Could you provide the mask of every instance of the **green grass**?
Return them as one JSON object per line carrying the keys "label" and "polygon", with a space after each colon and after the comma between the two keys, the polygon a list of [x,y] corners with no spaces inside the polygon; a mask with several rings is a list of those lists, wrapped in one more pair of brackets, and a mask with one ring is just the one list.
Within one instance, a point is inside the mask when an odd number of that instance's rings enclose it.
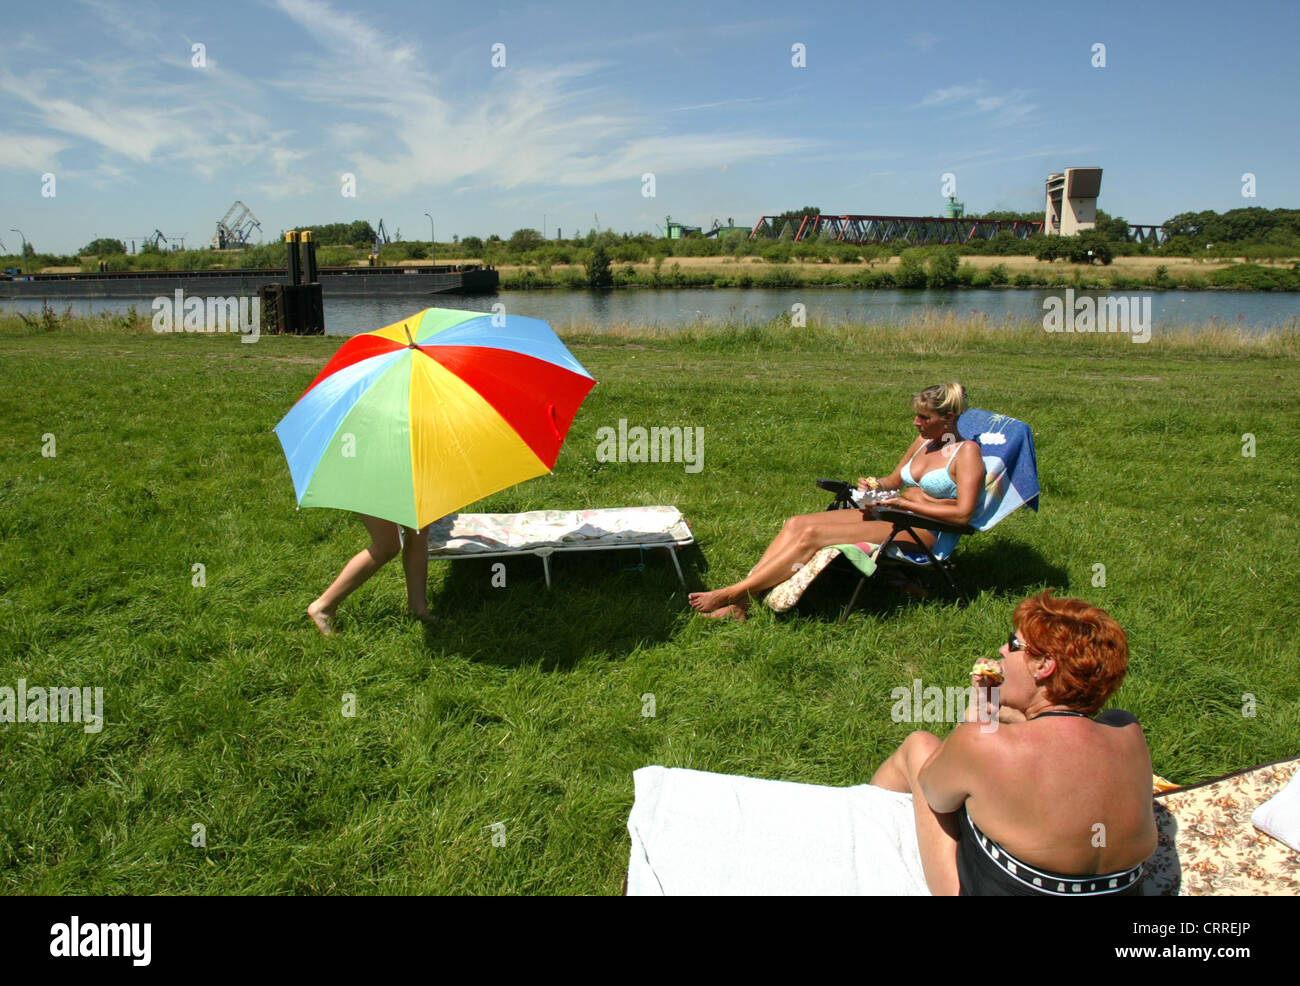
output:
{"label": "green grass", "polygon": [[[1043,488],[1041,513],[1021,512],[958,550],[959,580],[973,598],[963,610],[938,589],[925,603],[876,586],[845,626],[834,622],[849,585],[818,586],[800,614],[721,626],[693,617],[665,558],[614,553],[554,558],[555,589],[546,592],[538,559],[510,560],[506,588],[493,588],[487,561],[431,565],[430,602],[441,623],[430,630],[404,619],[400,568],[391,565],[342,606],[338,638],[320,638],[303,611],[364,541],[362,525],[335,510],[298,510],[273,427],[340,343],[336,339],[129,334],[127,324],[85,319],[42,327],[3,317],[0,339],[0,685],[102,685],[107,724],[94,736],[74,724],[0,724],[0,893],[618,893],[625,867],[633,769],[653,763],[833,785],[860,784],[913,727],[890,720],[891,689],[911,683],[960,684],[971,661],[1005,641],[1014,604],[1047,585],[1106,607],[1129,632],[1133,661],[1117,702],[1143,719],[1157,770],[1182,783],[1300,753],[1295,469],[1300,391],[1295,333],[1255,341],[1220,331],[1135,345],[1120,337],[1054,336],[949,319],[902,327],[690,327],[676,336],[627,325],[610,334],[570,325],[563,337],[600,383],[581,410],[554,472],[475,505],[493,511],[674,503],[688,515],[701,549],[682,557],[692,588],[734,581],[751,566],[786,516],[826,505],[812,479],[888,471],[911,439],[910,394],[956,376],[979,405],[1016,415],[1034,426]],[[622,418],[632,424],[703,426],[705,468],[596,462],[597,429]],[[357,695],[357,716],[341,715],[343,693]],[[190,846],[195,823],[206,826],[206,849]],[[1242,434],[1255,435],[1256,457],[1242,457]],[[194,564],[205,565],[206,587],[191,586]],[[44,434],[54,434],[57,456],[41,456]],[[1256,716],[1242,716],[1243,694],[1255,695]],[[642,716],[644,694],[654,694],[656,716]],[[493,846],[493,824],[504,824],[505,846]]]}

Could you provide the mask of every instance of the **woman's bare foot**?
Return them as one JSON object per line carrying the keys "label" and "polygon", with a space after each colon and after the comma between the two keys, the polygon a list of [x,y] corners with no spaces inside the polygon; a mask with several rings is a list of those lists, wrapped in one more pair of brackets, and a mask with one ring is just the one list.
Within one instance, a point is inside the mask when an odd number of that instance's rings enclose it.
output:
{"label": "woman's bare foot", "polygon": [[748,613],[746,609],[736,604],[731,604],[703,614],[706,618],[715,619],[734,619],[738,621],[743,621],[747,619]]}
{"label": "woman's bare foot", "polygon": [[730,605],[734,602],[734,597],[725,589],[709,591],[690,593],[688,599],[691,606],[703,615]]}
{"label": "woman's bare foot", "polygon": [[318,600],[307,606],[307,612],[323,636],[330,637],[335,635],[332,622],[334,614],[319,606]]}
{"label": "woman's bare foot", "polygon": [[431,625],[436,622],[436,618],[427,610],[416,610],[408,608],[407,615],[411,618],[422,622],[426,624]]}

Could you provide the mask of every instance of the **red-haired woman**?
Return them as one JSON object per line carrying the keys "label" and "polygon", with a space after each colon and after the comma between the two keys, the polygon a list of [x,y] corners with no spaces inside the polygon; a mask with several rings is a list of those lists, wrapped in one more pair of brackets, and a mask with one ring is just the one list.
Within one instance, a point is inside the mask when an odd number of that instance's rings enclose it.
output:
{"label": "red-haired woman", "polygon": [[1135,718],[1116,709],[1096,717],[1097,711],[1118,688],[1126,674],[1128,649],[1124,632],[1109,615],[1079,599],[1056,599],[1049,591],[1020,603],[1015,612],[1012,636],[1000,650],[1003,685],[990,689],[987,679],[974,679],[966,723],[957,726],[943,742],[928,732],[913,732],[875,774],[871,784],[913,794],[919,844],[927,885],[935,895],[1107,896],[1139,894],[1142,864],[1155,851],[1157,840],[1151,789],[1152,769],[1145,738]]}

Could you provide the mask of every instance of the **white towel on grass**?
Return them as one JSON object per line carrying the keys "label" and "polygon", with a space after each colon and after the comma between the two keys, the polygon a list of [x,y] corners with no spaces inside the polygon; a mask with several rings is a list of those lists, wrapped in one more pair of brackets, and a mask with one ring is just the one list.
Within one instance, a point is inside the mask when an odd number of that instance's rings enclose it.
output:
{"label": "white towel on grass", "polygon": [[1300,851],[1300,770],[1297,770],[1285,788],[1270,799],[1257,807],[1252,814],[1251,821],[1255,827],[1284,843],[1293,850]]}
{"label": "white towel on grass", "polygon": [[635,802],[627,824],[632,839],[627,895],[927,895],[916,835],[911,796],[868,785],[838,788],[651,766],[634,771]]}

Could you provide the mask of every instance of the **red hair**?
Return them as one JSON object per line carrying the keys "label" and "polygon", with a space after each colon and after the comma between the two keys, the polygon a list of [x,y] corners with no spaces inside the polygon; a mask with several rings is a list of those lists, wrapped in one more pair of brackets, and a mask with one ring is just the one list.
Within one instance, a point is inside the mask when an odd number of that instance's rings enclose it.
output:
{"label": "red hair", "polygon": [[1128,647],[1125,632],[1106,612],[1079,599],[1053,599],[1050,589],[1017,605],[1013,619],[1028,655],[1034,659],[1054,658],[1058,669],[1045,683],[1046,696],[1054,704],[1061,704],[1092,715],[1118,690],[1127,672]]}

